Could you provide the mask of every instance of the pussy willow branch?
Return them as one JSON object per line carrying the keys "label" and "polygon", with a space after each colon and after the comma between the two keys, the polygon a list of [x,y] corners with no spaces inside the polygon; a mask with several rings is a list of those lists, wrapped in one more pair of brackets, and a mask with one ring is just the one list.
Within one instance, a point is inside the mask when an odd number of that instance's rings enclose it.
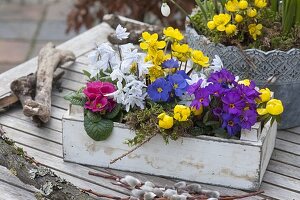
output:
{"label": "pussy willow branch", "polygon": [[154,134],[150,136],[141,143],[139,144],[135,147],[127,152],[116,158],[111,161],[110,164],[112,164],[119,160],[120,160],[131,153],[139,148],[146,143],[150,141],[153,137],[157,135],[157,133],[154,133]]}

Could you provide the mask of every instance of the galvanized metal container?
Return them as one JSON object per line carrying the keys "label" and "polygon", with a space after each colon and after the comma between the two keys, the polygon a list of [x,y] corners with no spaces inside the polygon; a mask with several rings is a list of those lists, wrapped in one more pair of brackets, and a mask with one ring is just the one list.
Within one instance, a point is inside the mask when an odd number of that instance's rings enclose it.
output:
{"label": "galvanized metal container", "polygon": [[292,49],[287,52],[276,50],[266,52],[256,49],[252,49],[242,50],[235,46],[225,46],[221,44],[216,44],[211,42],[204,36],[199,34],[191,27],[187,25],[186,28],[186,39],[191,48],[202,50],[204,54],[213,59],[216,54],[222,59],[224,66],[230,70],[241,78],[248,78],[254,80],[260,86],[265,86],[269,78],[274,76],[276,77],[276,81],[267,85],[275,94],[275,98],[282,100],[285,110],[282,116],[282,121],[279,126],[280,129],[291,128],[291,127],[300,126],[300,107],[296,100],[300,98],[300,49]]}

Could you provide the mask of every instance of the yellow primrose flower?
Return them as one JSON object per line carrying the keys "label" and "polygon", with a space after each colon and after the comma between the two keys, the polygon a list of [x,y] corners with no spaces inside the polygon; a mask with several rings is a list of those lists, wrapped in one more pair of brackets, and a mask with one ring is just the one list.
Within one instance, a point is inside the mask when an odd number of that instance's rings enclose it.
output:
{"label": "yellow primrose flower", "polygon": [[202,114],[203,112],[203,106],[202,106],[198,109],[197,109],[194,107],[191,108],[191,110],[195,116],[198,116]]}
{"label": "yellow primrose flower", "polygon": [[177,29],[175,29],[172,27],[168,27],[168,28],[163,30],[163,32],[166,38],[169,39],[173,40],[180,41],[184,38],[183,34]]}
{"label": "yellow primrose flower", "polygon": [[230,12],[235,12],[239,10],[239,2],[236,0],[230,0],[225,4],[225,8]]}
{"label": "yellow primrose flower", "polygon": [[225,29],[226,34],[230,36],[235,34],[237,30],[236,25],[230,24],[228,24]]}
{"label": "yellow primrose flower", "polygon": [[176,105],[174,108],[174,118],[178,121],[187,121],[189,116],[190,116],[191,112],[190,108],[186,106],[182,105]]}
{"label": "yellow primrose flower", "polygon": [[271,91],[267,88],[263,89],[260,89],[259,92],[261,93],[259,97],[260,97],[260,101],[262,102],[266,102],[270,100],[271,98]]}
{"label": "yellow primrose flower", "polygon": [[242,15],[238,14],[236,14],[235,19],[236,22],[239,23],[243,21],[243,19]]}
{"label": "yellow primrose flower", "polygon": [[223,14],[215,15],[213,18],[213,20],[216,26],[218,31],[225,31],[225,27],[227,23],[228,24],[229,23],[231,19],[231,15],[230,15],[226,13],[227,14]]}
{"label": "yellow primrose flower", "polygon": [[242,84],[246,86],[249,86],[251,82],[249,79],[245,79],[237,82],[239,83],[237,84]]}
{"label": "yellow primrose flower", "polygon": [[208,61],[209,63],[209,57],[205,56],[204,55],[202,51],[198,50],[193,50],[191,54],[192,61],[197,64],[203,67],[207,67],[209,65]]}
{"label": "yellow primrose flower", "polygon": [[158,50],[153,56],[152,54],[152,59],[151,59],[153,64],[156,65],[160,65],[166,60],[171,58],[171,55],[169,54],[165,54],[163,50]]}
{"label": "yellow primrose flower", "polygon": [[248,27],[249,31],[249,33],[253,38],[255,41],[257,38],[257,36],[261,35],[262,24],[256,24],[258,25],[254,24],[250,24]]}
{"label": "yellow primrose flower", "polygon": [[164,41],[158,41],[158,35],[157,33],[151,34],[147,32],[143,32],[142,35],[143,42],[140,43],[140,48],[144,50],[150,52],[148,53],[152,54],[158,49],[162,49],[166,46],[166,42]]}
{"label": "yellow primrose flower", "polygon": [[247,11],[247,15],[252,18],[256,16],[257,14],[257,10],[254,8],[249,8]]}
{"label": "yellow primrose flower", "polygon": [[159,119],[159,124],[158,122],[159,127],[164,129],[168,129],[172,128],[174,123],[173,121],[173,117],[171,117],[165,113],[161,113],[157,118]]}
{"label": "yellow primrose flower", "polygon": [[257,108],[257,113],[262,116],[263,115],[268,114],[268,111],[264,108]]}
{"label": "yellow primrose flower", "polygon": [[254,3],[255,6],[259,8],[263,8],[267,6],[267,1],[265,0],[255,0]]}
{"label": "yellow primrose flower", "polygon": [[179,45],[181,44],[178,43],[173,43],[171,47],[173,52],[172,51],[172,55],[176,57],[179,61],[186,62],[190,57],[190,52],[191,48],[186,44]]}
{"label": "yellow primrose flower", "polygon": [[280,115],[284,110],[284,109],[283,105],[281,101],[277,99],[271,99],[271,100],[267,102],[266,109],[269,114],[274,115]]}
{"label": "yellow primrose flower", "polygon": [[215,25],[214,21],[210,21],[207,23],[207,27],[211,30],[215,29],[216,25]]}
{"label": "yellow primrose flower", "polygon": [[159,66],[155,65],[151,67],[150,66],[149,71],[150,81],[153,82],[158,78],[162,77],[164,76],[164,72],[162,68]]}
{"label": "yellow primrose flower", "polygon": [[248,6],[248,2],[245,0],[241,0],[238,4],[239,8],[243,10],[247,8]]}

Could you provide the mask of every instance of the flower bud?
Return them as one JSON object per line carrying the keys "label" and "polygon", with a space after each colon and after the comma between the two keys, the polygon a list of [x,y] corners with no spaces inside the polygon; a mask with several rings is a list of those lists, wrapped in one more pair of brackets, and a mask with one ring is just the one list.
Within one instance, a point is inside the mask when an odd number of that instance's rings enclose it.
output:
{"label": "flower bud", "polygon": [[261,93],[260,98],[260,99],[262,102],[266,102],[270,100],[271,96],[271,91],[267,88],[263,89],[260,89],[259,92]]}
{"label": "flower bud", "polygon": [[271,100],[267,102],[266,109],[269,114],[274,115],[280,115],[284,110],[283,105],[281,101],[277,99],[271,99]]}
{"label": "flower bud", "polygon": [[170,8],[167,3],[162,3],[161,10],[162,15],[166,17],[168,17],[170,14]]}
{"label": "flower bud", "polygon": [[242,0],[238,3],[238,7],[243,10],[244,8],[245,10],[248,6],[248,2],[246,0]]}
{"label": "flower bud", "polygon": [[247,15],[252,18],[256,16],[257,14],[257,10],[254,8],[249,8],[247,11]]}
{"label": "flower bud", "polygon": [[235,16],[235,20],[238,24],[239,23],[243,21],[243,19],[242,15],[238,14]]}

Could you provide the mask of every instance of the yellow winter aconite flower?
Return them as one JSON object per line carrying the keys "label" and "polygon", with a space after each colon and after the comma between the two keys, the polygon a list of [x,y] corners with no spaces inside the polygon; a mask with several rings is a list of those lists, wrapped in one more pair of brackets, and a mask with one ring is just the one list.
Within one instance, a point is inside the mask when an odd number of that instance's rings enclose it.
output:
{"label": "yellow winter aconite flower", "polygon": [[[149,55],[148,53],[147,57],[145,57],[149,60],[147,61],[151,60],[154,65],[160,65],[166,60],[172,57],[171,56],[170,54],[165,54],[163,50],[159,50],[154,53],[155,54]],[[149,56],[150,56],[150,59],[147,58]]]}
{"label": "yellow winter aconite flower", "polygon": [[274,115],[280,115],[284,110],[284,109],[283,105],[281,101],[277,99],[271,99],[271,100],[267,102],[266,109],[269,114]]}
{"label": "yellow winter aconite flower", "polygon": [[257,14],[257,10],[254,8],[249,8],[247,11],[247,15],[252,18],[256,16]]}
{"label": "yellow winter aconite flower", "polygon": [[259,8],[263,8],[267,6],[267,1],[265,0],[255,0],[254,3],[255,6]]}
{"label": "yellow winter aconite flower", "polygon": [[225,29],[226,34],[230,36],[235,34],[237,30],[236,25],[230,24],[228,24]]}
{"label": "yellow winter aconite flower", "polygon": [[245,79],[237,82],[239,83],[237,84],[242,84],[246,86],[249,86],[251,82],[249,79]]}
{"label": "yellow winter aconite flower", "polygon": [[202,106],[198,109],[197,109],[194,107],[191,108],[191,110],[195,116],[198,116],[202,114],[203,112],[203,106]]}
{"label": "yellow winter aconite flower", "polygon": [[260,96],[260,101],[262,102],[266,102],[270,100],[271,98],[271,91],[267,88],[263,89],[260,89],[259,92],[261,93]]}
{"label": "yellow winter aconite flower", "polygon": [[214,21],[210,21],[207,23],[207,27],[211,30],[215,29],[216,25],[215,25]]}
{"label": "yellow winter aconite flower", "polygon": [[213,17],[213,21],[215,24],[218,31],[225,31],[225,26],[229,23],[231,19],[231,15],[230,15],[226,13],[227,14],[222,14],[216,15]]}
{"label": "yellow winter aconite flower", "polygon": [[164,28],[163,32],[167,40],[168,39],[169,39],[177,41],[181,41],[184,37],[182,33],[177,29],[172,28],[174,27],[169,27],[165,29]]}
{"label": "yellow winter aconite flower", "polygon": [[239,2],[236,0],[230,0],[225,4],[225,8],[230,12],[235,12],[239,10]]}
{"label": "yellow winter aconite flower", "polygon": [[170,116],[165,113],[161,113],[157,118],[159,119],[159,124],[158,122],[159,127],[165,129],[169,129],[173,127],[173,117]]}
{"label": "yellow winter aconite flower", "polygon": [[245,0],[241,0],[238,4],[239,8],[243,10],[247,8],[248,6],[248,2]]}
{"label": "yellow winter aconite flower", "polygon": [[283,105],[281,101],[277,99],[272,99],[268,101],[266,105],[266,108],[258,108],[257,111],[259,115],[271,114],[272,115],[279,115],[283,113],[284,109]]}
{"label": "yellow winter aconite flower", "polygon": [[172,51],[172,55],[176,57],[179,61],[186,62],[190,57],[190,52],[191,48],[186,44],[182,44],[182,45],[178,43],[173,43],[171,47],[173,52]]}
{"label": "yellow winter aconite flower", "polygon": [[159,66],[156,65],[151,67],[150,66],[149,71],[150,81],[153,82],[158,78],[159,78],[164,76],[164,72],[162,68]]}
{"label": "yellow winter aconite flower", "polygon": [[148,53],[152,54],[158,49],[162,49],[166,46],[166,42],[164,41],[158,41],[158,35],[157,33],[151,34],[147,32],[143,32],[142,35],[143,42],[140,43],[140,48],[144,50],[150,52]]}
{"label": "yellow winter aconite flower", "polygon": [[243,19],[242,15],[238,14],[235,16],[235,20],[238,24],[239,23],[243,21]]}
{"label": "yellow winter aconite flower", "polygon": [[182,105],[176,105],[174,108],[174,119],[176,119],[178,121],[187,121],[189,116],[190,116],[191,112],[190,108],[186,106]]}
{"label": "yellow winter aconite flower", "polygon": [[248,27],[249,31],[249,33],[253,38],[255,41],[257,38],[257,36],[261,35],[262,24],[256,24],[258,25],[254,24],[250,24]]}
{"label": "yellow winter aconite flower", "polygon": [[207,67],[209,65],[208,61],[209,63],[209,57],[205,56],[204,55],[202,51],[198,50],[193,50],[191,54],[192,61],[197,64],[203,67]]}
{"label": "yellow winter aconite flower", "polygon": [[262,116],[263,115],[268,114],[268,111],[264,108],[258,108],[257,111],[258,114]]}

